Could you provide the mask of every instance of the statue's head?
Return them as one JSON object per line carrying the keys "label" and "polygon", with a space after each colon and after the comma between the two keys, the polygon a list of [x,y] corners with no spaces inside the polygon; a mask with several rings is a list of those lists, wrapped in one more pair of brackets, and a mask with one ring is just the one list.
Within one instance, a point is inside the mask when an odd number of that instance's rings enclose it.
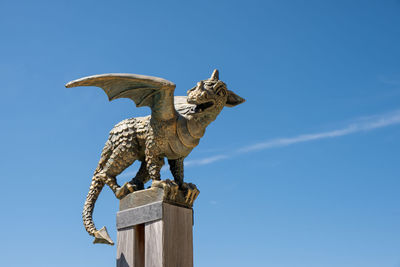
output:
{"label": "statue's head", "polygon": [[218,70],[214,70],[210,78],[209,79],[198,82],[196,86],[191,89],[187,91],[187,102],[190,104],[196,105],[194,109],[192,114],[216,116],[220,113],[224,106],[231,107],[235,106],[244,102],[246,100],[227,89],[226,83],[219,80],[219,74]]}

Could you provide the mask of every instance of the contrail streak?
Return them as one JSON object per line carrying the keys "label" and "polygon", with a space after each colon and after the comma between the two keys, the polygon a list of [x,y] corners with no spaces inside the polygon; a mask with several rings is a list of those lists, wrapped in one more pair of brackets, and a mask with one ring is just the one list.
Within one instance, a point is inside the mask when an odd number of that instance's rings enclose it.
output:
{"label": "contrail streak", "polygon": [[323,139],[338,137],[360,132],[364,131],[368,131],[393,125],[400,123],[400,111],[399,110],[382,115],[377,115],[358,119],[357,122],[351,124],[346,127],[330,131],[315,133],[298,135],[298,136],[286,138],[278,138],[246,146],[243,147],[225,154],[221,154],[201,159],[192,160],[185,162],[185,166],[204,165],[230,158],[240,154],[269,149],[276,147],[289,146],[289,145]]}

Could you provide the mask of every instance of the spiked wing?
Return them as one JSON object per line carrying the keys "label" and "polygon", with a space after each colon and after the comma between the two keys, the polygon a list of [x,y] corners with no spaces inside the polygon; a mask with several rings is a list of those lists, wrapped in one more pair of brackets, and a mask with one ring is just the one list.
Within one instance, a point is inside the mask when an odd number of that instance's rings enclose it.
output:
{"label": "spiked wing", "polygon": [[86,77],[72,81],[66,84],[66,88],[81,86],[96,86],[102,88],[107,95],[110,101],[119,98],[128,98],[134,101],[137,107],[148,106],[151,108],[153,118],[161,120],[167,120],[175,116],[174,99],[173,93],[174,95],[175,84],[167,80],[156,77],[132,74],[100,74]]}

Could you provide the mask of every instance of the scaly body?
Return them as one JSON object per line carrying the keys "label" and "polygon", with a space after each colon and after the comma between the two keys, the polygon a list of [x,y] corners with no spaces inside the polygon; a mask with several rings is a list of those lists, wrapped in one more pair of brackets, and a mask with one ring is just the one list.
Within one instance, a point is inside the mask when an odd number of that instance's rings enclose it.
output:
{"label": "scaly body", "polygon": [[[94,173],[88,195],[84,206],[83,215],[84,226],[89,234],[95,237],[95,243],[113,244],[105,228],[97,230],[94,225],[92,218],[95,201],[106,183],[115,194],[117,198],[121,198],[133,191],[144,189],[144,184],[151,179],[156,186],[179,188],[187,192],[186,200],[190,206],[199,193],[195,185],[184,182],[183,160],[197,146],[207,127],[218,115],[224,106],[234,106],[245,101],[226,88],[225,84],[218,79],[218,71],[214,71],[210,79],[199,82],[197,86],[188,91],[188,97],[173,97],[175,85],[168,81],[153,77],[129,74],[110,74],[90,76],[68,83],[66,87],[94,85],[103,88],[111,100],[123,97],[133,99],[138,106],[150,106],[152,110],[152,116],[127,119],[117,124],[111,131],[108,139],[103,149],[99,163]],[[141,161],[141,165],[137,174],[130,182],[125,183],[122,187],[118,185],[116,177],[137,160]],[[164,158],[168,159],[174,182],[169,184],[160,181],[160,171],[164,163]]]}

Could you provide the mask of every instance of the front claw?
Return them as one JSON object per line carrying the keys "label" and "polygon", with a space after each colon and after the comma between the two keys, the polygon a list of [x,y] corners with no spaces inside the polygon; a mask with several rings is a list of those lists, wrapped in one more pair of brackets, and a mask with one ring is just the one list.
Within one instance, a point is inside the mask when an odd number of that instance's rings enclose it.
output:
{"label": "front claw", "polygon": [[188,205],[192,206],[193,204],[200,192],[195,184],[191,183],[183,183],[182,188],[185,192],[186,191],[185,201]]}
{"label": "front claw", "polygon": [[125,183],[125,184],[117,189],[116,188],[115,194],[118,199],[120,199],[129,194],[130,193],[134,192],[136,188],[135,189],[135,185],[133,185],[128,182]]}
{"label": "front claw", "polygon": [[154,188],[160,188],[164,189],[164,190],[166,197],[172,200],[175,200],[178,193],[179,188],[178,184],[173,181],[172,181],[168,179],[164,180],[153,180],[151,187]]}

